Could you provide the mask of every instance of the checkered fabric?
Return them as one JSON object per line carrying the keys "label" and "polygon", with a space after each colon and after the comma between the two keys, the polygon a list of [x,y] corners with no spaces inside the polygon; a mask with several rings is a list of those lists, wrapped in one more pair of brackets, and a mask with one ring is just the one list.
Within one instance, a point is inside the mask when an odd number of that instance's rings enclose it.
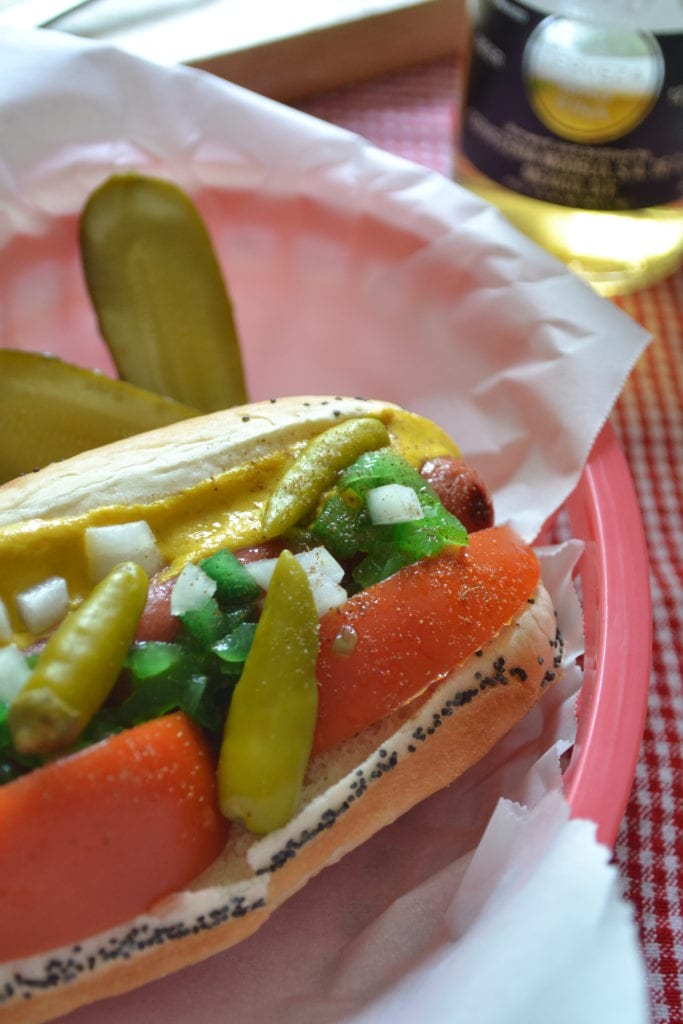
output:
{"label": "checkered fabric", "polygon": [[[611,417],[632,471],[640,503],[650,552],[654,614],[653,672],[647,722],[632,793],[614,851],[626,894],[635,907],[650,977],[653,1024],[683,1024],[683,269],[669,279],[639,293],[614,301],[652,333],[655,339],[633,371]],[[302,110],[360,133],[378,146],[446,174],[451,172],[456,106],[456,71],[452,61],[441,61],[306,99],[296,104]]]}
{"label": "checkered fabric", "polygon": [[650,976],[654,1022],[683,1023],[683,270],[665,281],[641,293],[619,299],[621,307],[653,333],[654,341],[636,365],[612,417],[635,480],[650,553],[654,625],[653,670],[646,726],[634,786],[616,846],[616,858],[624,877],[627,894],[637,909]]}

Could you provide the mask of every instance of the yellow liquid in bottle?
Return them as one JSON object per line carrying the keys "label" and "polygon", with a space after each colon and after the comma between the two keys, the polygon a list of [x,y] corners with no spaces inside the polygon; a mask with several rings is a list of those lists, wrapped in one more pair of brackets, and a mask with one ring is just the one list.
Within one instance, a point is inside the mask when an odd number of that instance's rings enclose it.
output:
{"label": "yellow liquid in bottle", "polygon": [[568,267],[593,286],[598,293],[607,297],[625,294],[647,286],[673,272],[683,259],[683,207],[679,205],[621,212],[581,210],[549,203],[518,194],[483,176],[461,158],[459,164],[458,181],[495,206],[522,232],[565,263]]}
{"label": "yellow liquid in bottle", "polygon": [[[473,109],[468,109],[467,82],[473,53],[472,38],[463,65],[463,108],[460,115],[473,146],[484,147],[481,166],[477,167],[461,152],[456,156],[456,176],[459,182],[498,208],[520,230],[565,263],[603,295],[612,296],[640,289],[671,273],[683,260],[683,200],[677,199],[655,207],[624,209],[621,189],[652,175],[659,158],[643,143],[623,147],[622,139],[644,122],[657,103],[666,103],[671,118],[682,117],[683,88],[664,94],[665,66],[660,46],[651,33],[613,27],[609,29],[558,16],[543,18],[528,35],[517,77],[495,84],[510,60],[504,50],[510,36],[500,30],[493,39],[478,33],[478,75]],[[509,89],[518,89],[515,109],[523,120],[498,113],[509,99]],[[492,6],[512,7],[508,0],[491,0]],[[677,167],[683,157],[664,158]]]}

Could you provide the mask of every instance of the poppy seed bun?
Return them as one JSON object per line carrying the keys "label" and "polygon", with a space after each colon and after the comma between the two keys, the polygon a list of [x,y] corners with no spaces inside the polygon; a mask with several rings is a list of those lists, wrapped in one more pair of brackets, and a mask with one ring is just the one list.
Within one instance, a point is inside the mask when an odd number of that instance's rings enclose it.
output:
{"label": "poppy seed bun", "polygon": [[[448,785],[477,762],[530,710],[559,675],[563,650],[551,598],[541,583],[495,637],[427,691],[379,723],[314,758],[309,765],[298,813],[285,827],[259,839],[235,825],[222,855],[185,891],[166,897],[146,913],[105,933],[57,950],[0,965],[0,1018],[4,1024],[40,1024],[84,1004],[133,989],[232,946],[256,931],[274,910],[316,875],[431,794]],[[68,460],[0,488],[0,524],[36,517],[57,518],[111,502],[142,501],[188,486],[208,473],[256,456],[255,452],[312,436],[343,418],[361,415],[390,416],[395,406],[353,399],[305,398],[263,403],[187,421]],[[445,451],[454,445],[435,427],[437,440],[443,435]]]}
{"label": "poppy seed bun", "polygon": [[[355,417],[376,416],[388,424],[400,408],[390,403],[367,399],[326,396],[300,396],[274,399],[237,407],[179,422],[79,454],[61,463],[57,462],[0,486],[0,527],[35,518],[54,519],[80,514],[102,505],[150,503],[230,469],[256,460],[275,451],[309,439],[331,426]],[[433,425],[433,439],[442,441],[443,452],[453,451],[455,445],[441,429]]]}
{"label": "poppy seed bun", "polygon": [[222,855],[186,892],[167,898],[146,914],[105,934],[62,949],[0,966],[0,1014],[4,1024],[39,1024],[88,1002],[125,992],[235,945],[258,929],[273,911],[310,879],[424,799],[450,783],[482,758],[531,708],[559,674],[563,647],[550,597],[542,584],[499,635],[423,698],[311,761],[298,814],[286,827],[258,840],[236,826]]}

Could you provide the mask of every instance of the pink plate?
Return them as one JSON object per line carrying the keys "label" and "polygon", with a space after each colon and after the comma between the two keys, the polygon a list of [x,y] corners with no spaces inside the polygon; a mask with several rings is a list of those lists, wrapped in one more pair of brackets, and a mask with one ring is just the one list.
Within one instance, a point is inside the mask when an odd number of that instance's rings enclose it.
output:
{"label": "pink plate", "polygon": [[596,821],[599,839],[610,847],[614,844],[633,781],[646,716],[651,662],[651,604],[648,557],[640,512],[628,466],[612,427],[608,423],[601,433],[579,483],[567,505],[573,535],[587,542],[579,567],[586,633],[585,678],[579,699],[577,739],[565,777],[565,791],[574,816]]}
{"label": "pink plate", "polygon": [[[362,393],[382,396],[430,415],[427,397],[443,390],[442,413],[455,403],[443,381],[460,378],[463,367],[443,344],[443,338],[458,335],[458,324],[450,320],[459,304],[469,303],[475,282],[464,265],[452,266],[436,250],[427,272],[413,251],[421,252],[420,240],[398,226],[377,221],[367,212],[354,230],[348,218],[323,206],[213,190],[198,196],[198,204],[212,230],[227,278],[234,284],[240,333],[251,341],[244,355],[253,398],[286,393]],[[577,740],[566,775],[566,792],[574,815],[597,821],[600,840],[612,846],[630,792],[643,728],[648,694],[651,636],[648,562],[640,515],[629,471],[613,430],[605,426],[567,508],[572,534],[588,543],[579,569],[584,600],[587,639],[586,676],[580,700]],[[97,334],[94,315],[86,297],[78,258],[76,218],[65,216],[50,219],[37,236],[18,235],[4,250],[0,262],[0,301],[3,341],[31,350],[49,349],[78,364],[111,372],[112,363]],[[421,338],[419,352],[412,342],[406,350],[413,372],[407,374],[405,361],[394,358],[398,337]],[[330,316],[330,310],[344,310],[344,316]]]}

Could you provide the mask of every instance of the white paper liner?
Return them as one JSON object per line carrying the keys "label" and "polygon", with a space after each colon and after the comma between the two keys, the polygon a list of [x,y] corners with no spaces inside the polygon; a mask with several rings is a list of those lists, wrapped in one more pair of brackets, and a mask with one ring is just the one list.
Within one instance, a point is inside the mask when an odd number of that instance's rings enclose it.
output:
{"label": "white paper liner", "polygon": [[[136,169],[171,177],[193,194],[207,221],[234,297],[252,398],[305,392],[362,393],[399,402],[434,418],[451,432],[494,490],[498,521],[509,521],[530,541],[570,493],[629,370],[648,340],[643,331],[510,227],[494,210],[438,175],[374,149],[361,139],[197,72],[156,67],[109,48],[53,33],[7,32],[0,41],[0,338],[3,345],[56,352],[88,366],[111,369],[83,288],[76,242],[76,218],[89,191],[114,170]],[[574,697],[581,680],[573,662],[581,647],[578,612],[570,581],[576,546],[545,553],[543,575],[554,596],[569,648],[566,678],[479,766],[315,879],[242,946],[129,995],[78,1010],[68,1018],[76,1023],[183,1021],[298,1022],[415,1020],[445,1021],[645,1021],[644,975],[631,916],[589,824],[568,821],[557,760],[574,736]]]}

